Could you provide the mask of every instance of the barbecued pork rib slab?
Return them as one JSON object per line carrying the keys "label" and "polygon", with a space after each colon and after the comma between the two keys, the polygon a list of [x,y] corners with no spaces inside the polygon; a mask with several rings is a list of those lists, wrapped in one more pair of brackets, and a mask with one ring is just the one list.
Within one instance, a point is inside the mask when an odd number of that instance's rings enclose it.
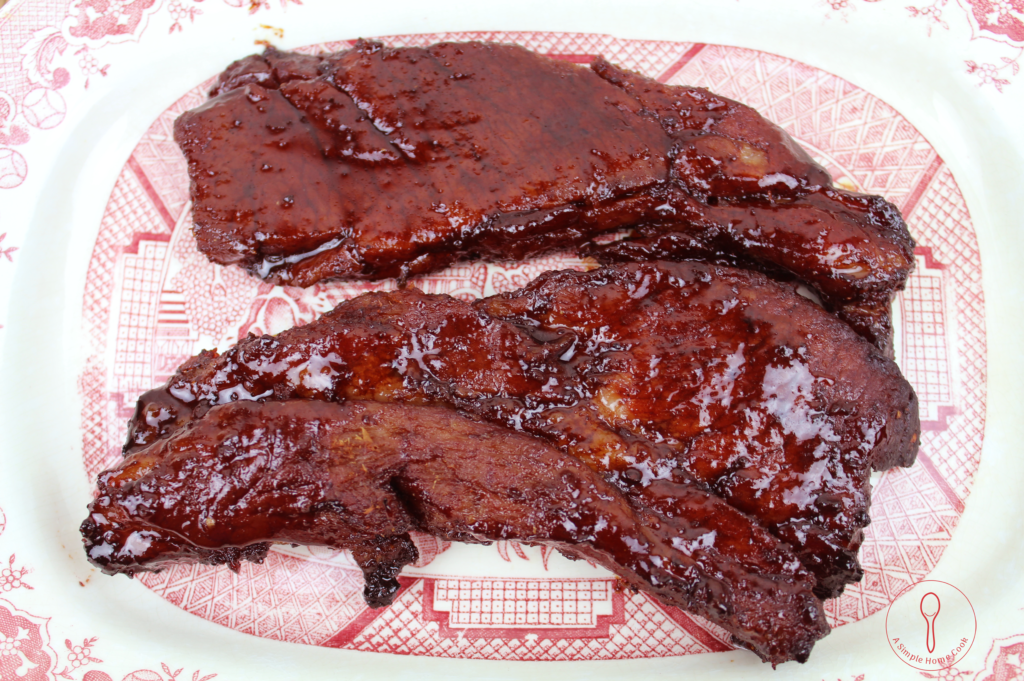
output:
{"label": "barbecued pork rib slab", "polygon": [[[737,204],[705,205],[677,190],[668,203],[674,212],[671,220],[652,220],[638,225],[627,239],[601,244],[591,242],[581,247],[581,254],[603,262],[623,262],[700,259],[760,270],[780,280],[795,279],[809,284],[816,290],[824,306],[891,357],[893,350],[891,307],[894,293],[903,289],[912,261],[913,242],[907,244],[906,253],[878,247],[865,237],[864,221],[884,229],[896,209],[879,197],[838,193],[829,191],[813,193],[784,204],[752,200]],[[822,230],[828,230],[830,245],[823,244]],[[836,260],[858,251],[858,259]],[[837,269],[848,277],[836,277]]]}
{"label": "barbecued pork rib slab", "polygon": [[[818,576],[817,593],[824,598],[837,596],[848,582],[860,580],[862,572],[856,556],[869,518],[870,472],[914,463],[919,427],[917,397],[894,363],[811,302],[760,275],[731,268],[693,263],[684,265],[622,265],[584,274],[570,271],[548,273],[520,291],[479,301],[477,307],[493,317],[517,324],[538,338],[564,333],[579,343],[561,358],[580,352],[575,369],[586,378],[590,406],[606,425],[662,444],[669,456],[638,467],[631,453],[612,454],[612,466],[648,476],[663,474],[669,461],[794,546],[804,564]],[[609,467],[608,462],[582,458],[594,467]]]}
{"label": "barbecued pork rib slab", "polygon": [[395,574],[417,556],[407,532],[416,530],[454,541],[520,540],[549,544],[570,555],[589,558],[666,603],[703,616],[732,632],[734,641],[772,663],[806,659],[815,641],[829,632],[822,605],[812,591],[814,581],[789,548],[750,519],[713,495],[678,485],[649,507],[632,507],[621,492],[579,461],[537,438],[458,415],[452,409],[353,401],[341,405],[305,400],[263,403],[241,401],[216,406],[172,436],[136,451],[117,467],[100,475],[99,492],[82,527],[89,559],[109,573],[153,570],[177,562],[234,562],[241,558],[261,560],[271,541],[326,545],[366,555],[367,595],[371,606],[387,605],[398,589]]}
{"label": "barbecued pork rib slab", "polygon": [[[557,248],[579,246],[598,234],[637,225],[642,247],[629,252],[650,259],[677,257],[679,249],[650,237],[679,234],[701,251],[739,260],[774,275],[796,278],[817,289],[826,305],[883,350],[891,344],[889,304],[912,270],[914,244],[896,208],[882,199],[836,189],[827,173],[783,132],[750,108],[699,88],[663,85],[598,59],[590,69],[543,57],[516,46],[482,43],[444,43],[425,48],[390,48],[362,40],[350,50],[316,57],[268,50],[230,65],[211,92],[212,99],[176,120],[174,136],[188,160],[195,232],[200,249],[217,263],[236,263],[272,282],[304,286],[326,278],[382,279],[434,271],[463,258],[520,259]],[[594,251],[615,259],[622,250]]]}
{"label": "barbecued pork rib slab", "polygon": [[240,399],[276,400],[298,398],[333,401],[360,399],[416,404],[444,404],[496,423],[538,435],[580,459],[625,489],[663,478],[710,489],[793,546],[801,560],[816,575],[818,596],[831,597],[862,575],[856,556],[868,518],[871,470],[913,463],[919,426],[916,397],[894,363],[814,303],[758,273],[702,263],[648,263],[611,266],[586,273],[548,273],[519,292],[469,303],[413,290],[366,294],[342,304],[313,323],[272,336],[248,337],[224,354],[205,352],[184,364],[165,386],[142,395],[130,427],[126,453],[131,453],[175,432],[214,404]]}

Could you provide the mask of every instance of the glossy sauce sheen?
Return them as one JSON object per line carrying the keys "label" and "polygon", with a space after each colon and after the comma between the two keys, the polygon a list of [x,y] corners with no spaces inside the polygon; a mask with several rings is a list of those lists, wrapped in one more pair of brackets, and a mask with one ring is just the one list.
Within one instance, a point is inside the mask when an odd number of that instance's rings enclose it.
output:
{"label": "glossy sauce sheen", "polygon": [[[109,573],[150,570],[178,562],[233,563],[242,558],[261,559],[271,540],[351,549],[367,574],[366,600],[376,606],[388,604],[399,587],[394,575],[417,555],[407,532],[417,530],[455,541],[518,540],[552,545],[571,557],[588,557],[667,603],[701,615],[732,632],[735,642],[773,663],[806,658],[815,642],[829,631],[822,605],[812,591],[814,580],[786,545],[720,499],[693,487],[663,482],[635,494],[632,500],[575,457],[564,454],[542,440],[498,426],[474,421],[449,409],[355,401],[340,405],[302,400],[259,403],[245,400],[218,405],[170,436],[132,454],[119,467],[100,475],[98,495],[82,528],[89,559]],[[638,496],[658,491],[650,503],[637,503]]]}
{"label": "glossy sauce sheen", "polygon": [[[519,259],[558,248],[583,245],[600,233],[637,226],[640,244],[628,256],[649,259],[687,257],[672,240],[652,241],[652,237],[681,235],[697,251],[802,281],[816,289],[827,306],[883,350],[891,346],[890,302],[913,268],[913,242],[897,210],[880,198],[846,193],[783,132],[747,107],[699,88],[663,85],[598,59],[590,69],[542,57],[517,46],[482,43],[444,43],[424,48],[391,48],[363,40],[350,50],[314,57],[269,50],[233,63],[220,77],[209,102],[179,117],[174,136],[188,159],[196,236],[200,249],[217,263],[237,263],[271,282],[305,286],[326,278],[380,279],[435,271],[463,258]],[[620,251],[595,248],[591,254],[608,259],[621,257]]]}
{"label": "glossy sauce sheen", "polygon": [[582,461],[624,490],[645,489],[658,480],[691,484],[720,496],[792,546],[805,566],[816,575],[818,596],[831,597],[862,575],[856,556],[868,518],[871,471],[914,462],[919,428],[916,397],[894,363],[814,303],[758,273],[702,263],[652,263],[609,266],[592,272],[549,272],[520,291],[469,303],[412,290],[366,294],[343,304],[314,323],[272,336],[246,338],[224,355],[206,351],[189,362],[163,387],[141,396],[125,450],[129,455],[173,434],[213,405],[239,400],[305,399],[338,402],[354,399],[410,404],[445,405],[510,428],[539,436]]}

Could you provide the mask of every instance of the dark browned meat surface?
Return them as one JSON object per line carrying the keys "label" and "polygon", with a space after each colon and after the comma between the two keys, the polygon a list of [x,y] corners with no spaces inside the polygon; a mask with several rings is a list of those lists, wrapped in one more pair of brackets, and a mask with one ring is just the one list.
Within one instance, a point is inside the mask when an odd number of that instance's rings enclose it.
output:
{"label": "dark browned meat surface", "polygon": [[185,364],[167,385],[141,396],[125,450],[128,455],[172,434],[213,405],[239,399],[278,400],[300,398],[337,402],[355,398],[398,403],[447,405],[495,423],[537,435],[588,464],[622,489],[642,489],[659,480],[690,484],[712,491],[786,541],[816,577],[818,596],[832,597],[862,574],[855,555],[869,520],[870,471],[914,462],[919,427],[916,397],[894,363],[814,303],[758,273],[702,263],[651,263],[612,266],[586,273],[548,273],[519,292],[468,303],[411,290],[370,294],[348,301],[315,322],[274,336],[248,337],[223,355],[207,351]]}
{"label": "dark browned meat surface", "polygon": [[665,602],[699,614],[732,632],[735,641],[771,663],[806,659],[815,641],[829,632],[821,603],[811,590],[815,582],[786,545],[716,497],[690,487],[661,482],[654,503],[632,506],[621,492],[587,466],[534,437],[458,415],[450,409],[353,401],[341,405],[302,400],[261,403],[245,401],[217,405],[170,437],[134,452],[118,467],[99,476],[99,493],[82,528],[89,559],[110,573],[150,570],[175,562],[232,563],[244,558],[260,560],[272,540],[352,549],[367,574],[367,600],[373,605],[386,605],[397,591],[396,572],[417,556],[407,532],[417,530],[455,541],[510,539],[549,544],[570,555],[588,557]]}
{"label": "dark browned meat surface", "polygon": [[783,132],[748,107],[698,88],[664,85],[597,60],[590,69],[541,57],[517,46],[474,43],[396,49],[362,41],[349,51],[313,57],[268,50],[235,63],[222,74],[209,102],[177,119],[174,136],[188,158],[196,236],[201,250],[217,263],[236,263],[273,282],[304,286],[326,278],[378,279],[433,271],[462,258],[519,259],[557,248],[583,245],[597,234],[637,226],[636,245],[592,249],[597,258],[671,259],[698,252],[804,282],[816,289],[827,306],[883,350],[891,344],[888,304],[913,267],[913,242],[897,210],[882,199],[844,192]]}
{"label": "dark browned meat surface", "polygon": [[[796,548],[803,563],[819,577],[818,594],[831,598],[862,574],[856,555],[869,519],[870,472],[914,463],[919,426],[916,396],[894,363],[813,304],[762,276],[739,270],[693,263],[682,265],[624,265],[584,274],[573,272],[548,273],[521,291],[484,300],[477,305],[493,317],[517,323],[534,335],[562,333],[577,339],[580,357],[570,360],[587,379],[590,406],[604,424],[660,444],[658,458],[644,467],[631,451],[611,455],[611,465],[651,476],[674,464],[737,508],[749,513]],[[610,464],[585,458],[593,467]]]}
{"label": "dark browned meat surface", "polygon": [[[224,73],[211,101],[179,117],[174,133],[189,162],[196,234],[203,251],[218,263],[236,262],[273,281],[305,286],[325,277],[384,278],[433,270],[475,250],[512,257],[529,255],[518,244],[528,238],[572,244],[576,234],[557,237],[579,221],[580,208],[642,189],[667,178],[666,135],[657,122],[637,116],[637,101],[588,70],[544,58],[516,46],[452,43],[425,49],[390,50],[371,42],[320,59],[268,51],[264,57],[249,57]],[[527,104],[515,82],[526,84],[534,93]]]}
{"label": "dark browned meat surface", "polygon": [[[586,244],[581,252],[603,262],[703,259],[759,270],[781,280],[795,279],[813,286],[825,306],[859,333],[891,356],[892,346],[891,302],[895,292],[903,289],[913,263],[913,241],[903,241],[899,231],[905,229],[894,207],[879,197],[824,190],[785,203],[753,200],[737,204],[721,202],[709,207],[680,192],[674,192],[670,203],[673,213],[671,220],[652,220],[637,226],[629,238],[608,244]],[[890,231],[888,238],[878,239],[872,232]]]}

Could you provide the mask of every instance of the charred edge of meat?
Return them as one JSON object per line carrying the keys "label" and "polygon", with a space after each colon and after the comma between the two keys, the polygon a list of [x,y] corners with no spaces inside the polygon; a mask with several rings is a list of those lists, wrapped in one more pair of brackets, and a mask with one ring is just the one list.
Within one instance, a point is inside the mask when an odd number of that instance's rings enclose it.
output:
{"label": "charred edge of meat", "polygon": [[814,642],[829,632],[822,605],[812,592],[814,581],[786,545],[721,500],[684,484],[636,492],[656,494],[644,508],[634,509],[618,490],[574,457],[563,454],[540,439],[462,416],[446,408],[358,402],[339,404],[302,400],[262,403],[239,401],[217,406],[173,436],[142,449],[99,478],[100,491],[82,528],[88,559],[107,572],[137,572],[179,562],[215,560],[227,546],[244,556],[251,543],[262,556],[270,540],[348,548],[369,576],[365,597],[372,606],[386,605],[395,595],[397,570],[417,557],[407,533],[414,529],[447,539],[466,537],[476,541],[511,540],[549,544],[562,551],[590,558],[670,605],[684,608],[727,628],[741,644],[773,664],[806,657]]}

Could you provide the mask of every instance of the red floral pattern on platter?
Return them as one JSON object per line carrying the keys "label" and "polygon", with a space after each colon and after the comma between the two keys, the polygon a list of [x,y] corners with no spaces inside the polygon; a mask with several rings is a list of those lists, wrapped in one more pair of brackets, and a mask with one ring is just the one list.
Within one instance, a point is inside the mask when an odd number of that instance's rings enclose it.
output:
{"label": "red floral pattern on platter", "polygon": [[18,247],[10,246],[4,247],[3,243],[8,234],[6,233],[0,233],[0,262],[4,257],[9,262],[13,262],[13,253],[18,250]]}
{"label": "red floral pattern on platter", "polygon": [[[51,620],[28,612],[8,600],[0,599],[0,681],[51,680],[59,678],[69,681],[76,681],[78,673],[88,666],[103,663],[93,652],[97,637],[87,638],[76,644],[70,639],[64,639],[64,650],[55,651],[50,641],[49,625]],[[0,595],[10,598],[19,590],[31,591],[35,589],[23,580],[33,570],[18,563],[13,553],[4,567],[0,569]],[[88,670],[83,672],[82,681],[111,681],[111,676],[99,670]],[[0,508],[0,536],[6,527],[6,517]]]}
{"label": "red floral pattern on platter", "polygon": [[1024,633],[1013,636],[995,639],[987,656],[984,669],[977,674],[976,681],[1019,681],[1024,678]]}
{"label": "red floral pattern on platter", "polygon": [[[67,99],[59,91],[74,82],[88,89],[91,79],[108,76],[110,65],[103,56],[109,46],[140,40],[151,23],[166,25],[169,33],[181,32],[202,13],[198,6],[203,0],[118,0],[38,0],[31,3],[21,2],[18,13],[0,17],[0,113],[0,189],[11,189],[22,185],[28,176],[29,166],[26,155],[12,148],[28,144],[36,132],[53,129],[64,121],[68,110]],[[272,6],[270,0],[223,0],[226,6],[247,9],[250,14]],[[280,0],[280,6],[301,5],[301,0]]]}
{"label": "red floral pattern on platter", "polygon": [[[698,84],[746,102],[785,127],[847,187],[883,194],[901,208],[919,243],[919,265],[897,305],[899,320],[898,359],[920,398],[924,428],[919,466],[884,474],[874,491],[873,518],[861,555],[866,579],[825,605],[834,627],[859,620],[886,606],[896,593],[930,573],[953,537],[979,462],[985,415],[985,331],[980,259],[969,213],[948,167],[913,126],[888,105],[842,79],[789,59],[750,50],[703,44],[621,40],[607,36],[557,33],[466,33],[385,37],[385,42],[402,45],[473,39],[517,42],[542,53],[573,57],[600,54],[666,82]],[[494,574],[458,573],[456,552],[439,545],[423,551],[419,567],[405,576],[397,603],[383,610],[368,610],[361,598],[361,574],[346,553],[276,547],[263,566],[245,565],[237,575],[221,568],[182,566],[139,580],[172,604],[227,627],[266,638],[323,646],[416,655],[507,660],[620,659],[728,651],[728,636],[717,627],[639,594],[617,592],[608,574],[576,563],[580,576],[558,577],[549,552],[508,542],[477,550],[498,559]],[[341,301],[364,292],[392,288],[395,282],[333,282],[304,289],[270,286],[236,269],[214,265],[197,251],[190,229],[187,174],[170,132],[175,116],[205,100],[202,83],[162,114],[140,141],[116,182],[103,217],[86,278],[82,312],[90,355],[81,378],[84,464],[90,477],[118,458],[125,420],[131,416],[138,393],[166,380],[181,362],[203,347],[227,347],[248,333],[271,333],[309,322]],[[419,288],[469,299],[517,288],[549,269],[587,266],[577,258],[561,254],[521,263],[467,263],[413,281]],[[351,43],[341,42],[306,49],[341,49]],[[443,572],[430,562],[445,551]]]}
{"label": "red floral pattern on platter", "polygon": [[[94,656],[93,650],[97,641],[95,637],[84,639],[79,644],[65,638],[63,649],[59,654],[51,643],[49,628],[51,619],[29,613],[7,600],[0,598],[0,681],[53,681],[59,678],[68,681],[112,681],[112,677],[105,671],[83,668],[105,662]],[[126,674],[121,681],[185,681],[186,677],[181,676],[183,668],[172,671],[168,665],[161,663],[162,673],[145,668]],[[191,681],[211,681],[217,674],[203,674],[197,670],[191,676]],[[10,572],[0,570],[0,593],[10,590],[2,588],[6,580],[10,583]],[[14,567],[13,555],[9,564]]]}
{"label": "red floral pattern on platter", "polygon": [[0,593],[10,592],[22,588],[31,590],[34,588],[25,582],[24,578],[31,570],[23,566],[19,567],[15,564],[16,554],[11,554],[8,561],[7,566],[0,569]]}
{"label": "red floral pattern on platter", "polygon": [[[54,671],[55,675],[69,681],[74,681],[73,673],[82,667],[94,663],[101,663],[104,661],[92,656],[92,647],[96,642],[96,638],[85,639],[80,645],[73,644],[70,639],[65,639],[65,643],[67,663],[60,671]],[[95,672],[100,675],[103,672]]]}
{"label": "red floral pattern on platter", "polygon": [[63,25],[64,31],[71,37],[90,47],[97,47],[129,40],[138,40],[144,30],[149,16],[159,9],[158,0],[73,0],[68,6],[68,14]]}
{"label": "red floral pattern on platter", "polygon": [[975,37],[991,39],[1017,46],[1024,46],[1024,0],[959,0],[968,11]]}
{"label": "red floral pattern on platter", "polygon": [[18,679],[22,681],[51,681],[52,671],[57,664],[57,655],[50,645],[48,626],[49,619],[35,616],[20,610],[8,601],[0,598],[0,679]]}
{"label": "red floral pattern on platter", "polygon": [[[180,677],[185,668],[180,668],[174,671],[165,663],[161,663],[161,672],[146,669],[132,672],[125,676],[121,681],[184,681],[186,677]],[[202,675],[200,671],[196,669],[191,676],[191,681],[209,681],[217,676],[217,674],[212,674]],[[83,681],[91,681],[88,679],[83,679]]]}
{"label": "red floral pattern on platter", "polygon": [[[999,93],[1011,82],[1009,78],[1019,74],[1021,60],[1024,55],[1024,0],[953,0],[960,10],[956,16],[967,22],[971,31],[971,40],[985,39],[1007,44],[1013,49],[1010,53],[999,57],[1000,63],[965,60],[967,73],[975,76],[979,81],[979,85],[992,85]],[[912,16],[925,21],[927,33],[930,38],[934,28],[951,29],[944,11],[952,0],[933,0],[931,5],[910,6],[906,8]],[[846,16],[853,7],[850,0],[827,0],[828,7]],[[867,3],[877,3],[882,0],[863,0]]]}
{"label": "red floral pattern on platter", "polygon": [[[23,155],[16,150],[8,149],[0,149],[0,189],[12,188],[21,184],[27,175],[27,163]],[[10,127],[13,137],[7,137],[3,131],[3,119],[5,102],[0,96],[0,144],[5,143],[5,140],[20,139],[19,127],[14,126]]]}

